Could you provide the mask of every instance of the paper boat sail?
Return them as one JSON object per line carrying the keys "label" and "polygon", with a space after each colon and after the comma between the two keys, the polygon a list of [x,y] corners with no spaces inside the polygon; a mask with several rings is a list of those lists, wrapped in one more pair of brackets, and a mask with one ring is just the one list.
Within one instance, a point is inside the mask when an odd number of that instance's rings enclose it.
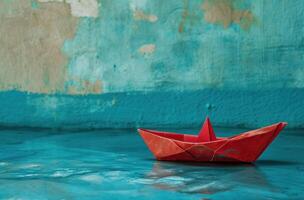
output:
{"label": "paper boat sail", "polygon": [[239,134],[231,137],[216,137],[209,119],[208,117],[204,123],[202,128],[197,136],[193,135],[173,133],[142,129],[138,129],[138,131],[141,136],[150,150],[154,155],[157,160],[176,161],[188,161],[211,162],[255,162],[258,158],[279,133],[288,123],[282,122],[258,129]]}

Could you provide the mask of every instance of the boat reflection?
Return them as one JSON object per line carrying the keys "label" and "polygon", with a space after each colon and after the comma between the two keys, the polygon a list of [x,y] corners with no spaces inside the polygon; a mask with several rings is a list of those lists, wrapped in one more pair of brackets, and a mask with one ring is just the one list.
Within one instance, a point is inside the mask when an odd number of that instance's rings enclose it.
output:
{"label": "boat reflection", "polygon": [[273,189],[273,187],[267,180],[264,174],[260,171],[258,167],[252,164],[229,165],[225,164],[213,164],[209,163],[205,164],[197,163],[180,163],[162,162],[156,161],[151,171],[146,176],[146,178],[151,180],[153,187],[163,190],[169,190],[184,193],[207,194],[214,194],[220,192],[232,190],[234,187],[243,186],[249,187],[268,188]]}

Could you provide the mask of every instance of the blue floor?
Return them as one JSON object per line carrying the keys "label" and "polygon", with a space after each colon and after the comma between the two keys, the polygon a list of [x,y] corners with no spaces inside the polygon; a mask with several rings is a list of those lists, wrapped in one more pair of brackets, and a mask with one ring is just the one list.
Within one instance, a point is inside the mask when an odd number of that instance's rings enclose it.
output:
{"label": "blue floor", "polygon": [[[108,130],[69,132],[38,130],[2,130],[0,132],[0,199],[20,200],[67,199],[86,199],[90,200],[99,199],[158,199],[198,199],[304,199],[304,131],[282,131],[278,138],[270,146],[258,161],[252,165],[221,165],[161,162],[155,161],[138,134],[133,130]],[[215,129],[219,136],[223,136],[222,132],[238,133],[243,130],[221,129]],[[182,132],[197,132],[194,130],[178,130]]]}

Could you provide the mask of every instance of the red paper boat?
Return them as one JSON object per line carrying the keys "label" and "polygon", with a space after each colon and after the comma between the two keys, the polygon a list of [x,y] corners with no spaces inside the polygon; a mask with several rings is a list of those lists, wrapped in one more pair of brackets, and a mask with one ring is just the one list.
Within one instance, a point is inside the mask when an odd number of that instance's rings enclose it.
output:
{"label": "red paper boat", "polygon": [[185,134],[180,134],[167,132],[163,132],[151,130],[139,129],[138,130],[144,141],[156,158],[157,160],[176,161],[188,161],[211,162],[255,162],[261,154],[287,124],[288,123],[282,122],[234,136],[224,138],[216,137],[210,122],[209,118],[207,118],[198,136]]}

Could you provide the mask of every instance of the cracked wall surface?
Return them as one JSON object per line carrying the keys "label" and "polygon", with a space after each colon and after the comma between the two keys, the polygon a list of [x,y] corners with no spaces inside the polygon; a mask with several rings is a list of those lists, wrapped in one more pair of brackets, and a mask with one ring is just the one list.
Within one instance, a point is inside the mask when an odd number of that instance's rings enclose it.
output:
{"label": "cracked wall surface", "polygon": [[127,1],[95,0],[2,0],[0,4],[0,45],[0,90],[17,90],[35,93],[81,95],[121,92],[142,91],[172,91],[199,90],[207,88],[257,90],[279,88],[303,88],[304,83],[303,74],[303,16],[304,3],[300,1],[283,1],[275,2],[264,0],[197,0],[169,1],[131,0]]}

